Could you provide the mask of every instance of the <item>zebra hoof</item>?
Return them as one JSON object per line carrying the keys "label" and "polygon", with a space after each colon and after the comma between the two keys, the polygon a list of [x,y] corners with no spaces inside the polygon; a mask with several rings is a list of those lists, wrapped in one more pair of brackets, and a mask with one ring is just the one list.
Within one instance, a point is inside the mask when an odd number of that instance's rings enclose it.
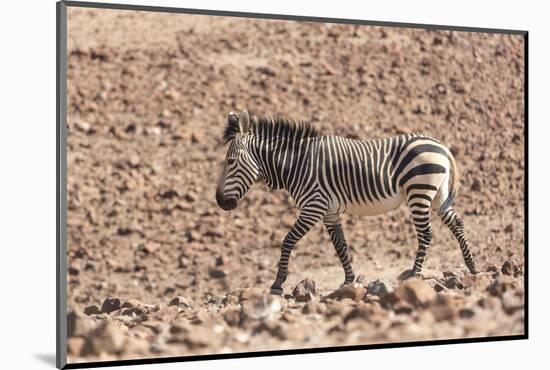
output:
{"label": "zebra hoof", "polygon": [[398,280],[400,281],[404,281],[410,279],[419,275],[419,272],[416,272],[413,269],[405,270],[405,271],[399,275]]}
{"label": "zebra hoof", "polygon": [[271,295],[277,295],[282,296],[283,292],[283,289],[281,288],[275,287],[271,287],[270,292]]}

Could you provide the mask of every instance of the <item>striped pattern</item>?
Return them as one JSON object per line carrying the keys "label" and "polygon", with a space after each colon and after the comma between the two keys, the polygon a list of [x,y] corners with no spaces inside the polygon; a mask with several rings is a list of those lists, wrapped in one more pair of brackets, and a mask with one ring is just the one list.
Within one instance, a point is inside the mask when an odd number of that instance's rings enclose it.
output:
{"label": "striped pattern", "polygon": [[272,189],[285,189],[290,193],[300,211],[298,218],[282,243],[278,272],[271,293],[282,294],[282,285],[287,278],[289,257],[295,244],[318,222],[322,221],[331,237],[334,247],[344,269],[344,283],[353,282],[354,276],[340,219],[340,214],[373,215],[382,214],[407,203],[417,232],[418,249],[414,264],[407,277],[420,273],[431,242],[430,210],[434,210],[457,238],[466,264],[472,273],[477,271],[465,236],[463,222],[451,206],[458,189],[458,174],[455,161],[450,151],[439,141],[419,133],[413,133],[384,139],[358,140],[331,135],[325,136],[319,134],[308,122],[292,121],[282,117],[256,116],[244,111],[239,116],[230,113],[224,135],[224,142],[229,144],[226,161],[216,194],[218,204],[225,210],[233,209],[255,182],[263,181]]}

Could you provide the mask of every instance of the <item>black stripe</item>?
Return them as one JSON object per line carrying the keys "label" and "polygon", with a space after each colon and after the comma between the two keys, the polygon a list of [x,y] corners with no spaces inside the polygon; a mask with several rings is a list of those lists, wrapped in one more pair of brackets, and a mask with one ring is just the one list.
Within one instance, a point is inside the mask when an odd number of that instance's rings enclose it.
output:
{"label": "black stripe", "polygon": [[[396,183],[397,179],[401,173],[411,161],[419,155],[426,152],[437,153],[442,154],[446,156],[447,154],[445,150],[439,146],[432,144],[421,144],[411,149],[400,162],[398,167],[394,173],[393,183],[392,185],[395,192],[396,190]],[[408,141],[407,145],[411,142],[412,141]]]}
{"label": "black stripe", "polygon": [[422,164],[411,169],[401,178],[399,182],[399,186],[401,187],[408,181],[412,178],[416,176],[422,175],[442,173],[445,173],[446,171],[445,167],[437,164]]}
{"label": "black stripe", "polygon": [[427,195],[423,194],[413,194],[408,198],[408,202],[411,202],[412,200],[417,198],[424,199],[430,202],[432,201],[432,198]]}

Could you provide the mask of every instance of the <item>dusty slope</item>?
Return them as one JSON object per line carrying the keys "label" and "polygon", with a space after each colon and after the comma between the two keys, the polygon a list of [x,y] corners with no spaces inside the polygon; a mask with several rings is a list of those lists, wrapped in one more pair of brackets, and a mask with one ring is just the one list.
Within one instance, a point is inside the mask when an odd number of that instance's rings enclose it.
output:
{"label": "dusty slope", "polygon": [[[92,325],[72,336],[71,360],[255,350],[470,336],[523,333],[523,249],[524,235],[523,46],[521,37],[515,36],[195,16],[70,8],[69,12],[68,99],[68,171],[69,309],[77,313],[112,296],[146,308],[129,312],[115,311],[75,320]],[[245,287],[268,288],[274,278],[280,243],[296,215],[288,196],[258,187],[230,214],[217,209],[214,198],[215,183],[225,152],[220,139],[227,112],[247,107],[258,112],[280,112],[292,117],[310,119],[322,132],[364,138],[382,137],[402,132],[424,131],[446,143],[456,155],[463,184],[455,208],[463,215],[473,250],[482,269],[511,260],[518,264],[520,271],[497,282],[506,288],[486,291],[500,272],[492,272],[475,279],[463,278],[462,288],[446,289],[474,313],[453,314],[434,325],[432,321],[440,318],[432,306],[397,315],[394,306],[345,300],[333,316],[329,300],[316,316],[301,314],[302,304],[286,298],[274,316],[288,313],[289,320],[252,319],[237,297]],[[347,241],[351,244],[356,273],[394,285],[399,272],[411,266],[417,242],[405,207],[388,214],[369,218],[344,218]],[[321,298],[338,287],[344,276],[327,235],[320,224],[299,243],[291,259],[286,294],[305,277],[315,280]],[[435,219],[433,244],[426,266],[440,272],[463,267],[459,249],[448,231]],[[380,307],[381,325],[366,312],[356,327],[342,324],[351,306]],[[165,307],[176,295],[186,297],[193,307]],[[239,311],[237,324],[225,319],[219,309]],[[114,325],[89,334],[92,326],[112,320]],[[91,341],[94,336],[107,337],[106,342]],[[215,316],[194,320],[205,312]],[[281,332],[307,333],[293,336]],[[117,349],[106,355],[105,348]]]}

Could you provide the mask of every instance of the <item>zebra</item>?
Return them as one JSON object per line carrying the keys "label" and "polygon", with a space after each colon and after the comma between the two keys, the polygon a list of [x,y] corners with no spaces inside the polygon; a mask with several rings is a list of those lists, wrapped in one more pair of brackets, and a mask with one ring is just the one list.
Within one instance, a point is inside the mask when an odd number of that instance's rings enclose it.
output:
{"label": "zebra", "polygon": [[284,189],[292,196],[299,211],[297,219],[283,240],[276,278],[270,290],[270,294],[283,295],[282,285],[287,278],[289,258],[295,244],[317,223],[323,221],[344,270],[344,284],[352,283],[355,278],[341,221],[341,214],[362,215],[378,215],[397,208],[404,202],[408,206],[417,233],[418,247],[413,266],[399,277],[402,281],[420,274],[432,239],[430,211],[434,211],[451,231],[459,244],[465,264],[472,274],[477,273],[476,264],[465,235],[464,222],[451,206],[459,188],[459,176],[455,160],[450,150],[437,140],[420,133],[410,133],[383,139],[362,140],[333,135],[321,135],[310,122],[289,119],[282,116],[258,116],[243,110],[239,115],[230,111],[223,135],[223,145],[229,145],[216,191],[217,204],[224,210],[231,211],[255,183],[264,182],[273,190]]}

